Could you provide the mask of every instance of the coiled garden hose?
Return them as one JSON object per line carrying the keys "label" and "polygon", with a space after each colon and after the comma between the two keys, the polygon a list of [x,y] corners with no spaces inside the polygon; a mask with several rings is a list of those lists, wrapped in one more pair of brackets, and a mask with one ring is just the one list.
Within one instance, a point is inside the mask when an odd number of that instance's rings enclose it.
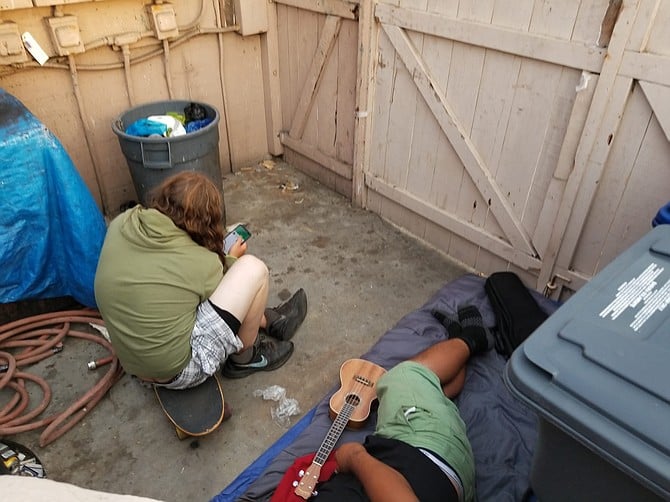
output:
{"label": "coiled garden hose", "polygon": [[[90,309],[82,309],[41,314],[8,323],[0,327],[0,393],[9,388],[15,393],[0,410],[0,436],[22,433],[40,428],[45,427],[40,436],[39,446],[44,447],[63,435],[85,416],[123,375],[123,371],[111,345],[105,338],[99,335],[73,329],[72,323],[80,323],[104,326],[104,322],[97,311]],[[52,393],[49,384],[41,377],[19,369],[49,357],[61,351],[67,336],[88,340],[100,344],[110,352],[110,356],[97,360],[89,369],[109,364],[107,372],[87,391],[64,411],[52,414],[44,418],[38,418],[51,402]],[[32,381],[42,389],[42,401],[29,412],[29,395],[25,385],[26,381]]]}

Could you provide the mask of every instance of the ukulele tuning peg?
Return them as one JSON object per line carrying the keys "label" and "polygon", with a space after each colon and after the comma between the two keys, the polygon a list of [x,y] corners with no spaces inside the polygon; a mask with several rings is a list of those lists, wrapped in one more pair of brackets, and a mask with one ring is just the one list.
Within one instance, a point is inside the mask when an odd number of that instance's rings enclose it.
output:
{"label": "ukulele tuning peg", "polygon": [[305,473],[305,471],[301,469],[298,474],[301,477],[303,477]]}
{"label": "ukulele tuning peg", "polygon": [[295,489],[299,484],[299,483],[296,479],[296,481],[293,481],[292,485]]}

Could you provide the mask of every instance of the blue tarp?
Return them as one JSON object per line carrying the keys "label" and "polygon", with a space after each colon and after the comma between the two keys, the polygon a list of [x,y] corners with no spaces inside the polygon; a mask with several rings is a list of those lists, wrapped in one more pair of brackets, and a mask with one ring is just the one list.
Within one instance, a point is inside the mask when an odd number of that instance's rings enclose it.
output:
{"label": "blue tarp", "polygon": [[239,498],[243,494],[250,484],[258,478],[270,463],[279,453],[293,442],[312,421],[317,408],[313,408],[307,413],[272,445],[266,450],[220,493],[209,502],[233,502]]}
{"label": "blue tarp", "polygon": [[0,304],[32,299],[42,299],[70,296],[86,306],[95,307],[93,284],[97,262],[106,230],[105,221],[91,194],[58,139],[13,96],[0,88]]}

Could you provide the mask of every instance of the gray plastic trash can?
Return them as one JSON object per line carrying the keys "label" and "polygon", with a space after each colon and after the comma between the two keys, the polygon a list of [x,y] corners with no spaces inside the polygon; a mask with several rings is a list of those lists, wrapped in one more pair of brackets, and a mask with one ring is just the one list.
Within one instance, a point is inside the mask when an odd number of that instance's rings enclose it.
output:
{"label": "gray plastic trash can", "polygon": [[[223,196],[223,188],[219,152],[219,135],[218,126],[220,118],[218,110],[211,105],[183,100],[171,100],[144,104],[127,110],[111,123],[113,132],[117,135],[121,149],[126,159],[137,194],[142,204],[146,204],[149,191],[172,175],[182,171],[196,171],[207,175],[220,189]],[[184,109],[192,103],[200,104],[205,110],[207,118],[213,118],[212,122],[199,130],[176,137],[141,137],[126,134],[125,129],[137,120],[153,115],[165,115],[169,112],[184,114]]]}
{"label": "gray plastic trash can", "polygon": [[514,352],[505,368],[504,379],[512,393],[530,406],[540,417],[539,434],[531,472],[531,485],[539,501],[651,501],[670,500],[670,345],[670,295],[670,225],[659,225],[601,271],[553,314]]}

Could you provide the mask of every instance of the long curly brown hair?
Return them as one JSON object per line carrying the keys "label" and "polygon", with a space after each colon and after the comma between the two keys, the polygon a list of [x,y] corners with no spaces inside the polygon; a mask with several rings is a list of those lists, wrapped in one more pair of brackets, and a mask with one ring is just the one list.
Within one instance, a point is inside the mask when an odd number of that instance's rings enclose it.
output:
{"label": "long curly brown hair", "polygon": [[170,217],[177,227],[187,232],[194,242],[217,254],[224,264],[223,242],[225,225],[224,216],[224,203],[222,193],[212,181],[204,174],[190,171],[185,171],[174,175],[165,180],[150,193],[149,206]]}

